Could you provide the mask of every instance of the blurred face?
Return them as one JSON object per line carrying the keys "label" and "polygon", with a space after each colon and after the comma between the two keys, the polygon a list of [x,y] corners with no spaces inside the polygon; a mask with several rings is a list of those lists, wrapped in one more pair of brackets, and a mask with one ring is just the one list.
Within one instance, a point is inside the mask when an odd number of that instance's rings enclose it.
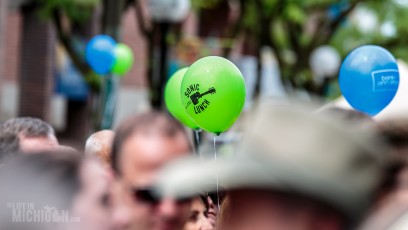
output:
{"label": "blurred face", "polygon": [[55,148],[59,146],[57,139],[54,135],[50,135],[45,137],[28,137],[23,135],[19,135],[19,145],[22,152],[27,153],[39,152],[49,150]]}
{"label": "blurred face", "polygon": [[169,196],[159,201],[152,201],[149,196],[149,188],[152,184],[156,174],[164,164],[179,157],[186,155],[189,151],[188,139],[181,133],[172,138],[163,137],[157,134],[135,133],[124,141],[120,155],[119,164],[121,170],[120,181],[120,185],[117,191],[120,196],[116,200],[118,205],[114,204],[115,208],[128,209],[131,213],[131,217],[128,221],[122,220],[115,220],[120,229],[157,230],[177,230],[182,228],[188,216],[190,205],[190,201],[176,201]]}
{"label": "blurred face", "polygon": [[112,229],[112,224],[110,216],[109,201],[110,197],[109,190],[109,184],[105,169],[95,160],[86,160],[82,166],[80,175],[82,186],[80,192],[75,199],[73,207],[73,216],[80,218],[80,229],[95,230],[105,230]]}
{"label": "blurred face", "polygon": [[215,225],[212,224],[208,218],[207,211],[205,206],[203,202],[200,198],[196,198],[192,201],[192,205],[191,205],[189,217],[187,222],[185,225],[183,230],[211,230],[215,229]]}
{"label": "blurred face", "polygon": [[266,191],[248,190],[239,190],[230,192],[230,201],[228,209],[228,219],[222,221],[221,230],[250,230],[254,229],[261,230],[323,230],[342,230],[339,216],[330,212],[319,211],[311,201],[298,199],[292,196],[287,196]]}
{"label": "blurred face", "polygon": [[217,218],[219,211],[218,205],[215,204],[212,199],[208,196],[207,199],[208,207],[209,205],[207,212],[207,216],[208,220],[215,230],[215,228],[217,222]]}

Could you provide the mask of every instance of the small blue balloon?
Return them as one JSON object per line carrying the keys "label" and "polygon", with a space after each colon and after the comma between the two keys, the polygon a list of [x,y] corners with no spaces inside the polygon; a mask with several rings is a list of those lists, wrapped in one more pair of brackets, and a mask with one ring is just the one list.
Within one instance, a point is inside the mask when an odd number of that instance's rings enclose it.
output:
{"label": "small blue balloon", "polygon": [[115,62],[115,53],[114,51],[116,44],[115,40],[110,37],[106,35],[98,35],[90,40],[86,48],[86,52],[85,54],[86,60],[91,67],[96,73],[101,74],[105,74],[109,72],[112,68]]}
{"label": "small blue balloon", "polygon": [[366,45],[358,48],[352,51],[346,58],[342,64],[340,70],[339,82],[341,91],[343,95],[350,105],[355,109],[371,116],[374,116],[383,110],[393,99],[399,87],[399,72],[396,60],[395,59],[392,54],[382,47],[371,45]]}

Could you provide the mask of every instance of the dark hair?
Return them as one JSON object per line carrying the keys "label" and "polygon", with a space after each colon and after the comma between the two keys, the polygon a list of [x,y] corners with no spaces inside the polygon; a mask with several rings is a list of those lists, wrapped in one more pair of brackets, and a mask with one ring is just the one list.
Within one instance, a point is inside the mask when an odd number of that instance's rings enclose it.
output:
{"label": "dark hair", "polygon": [[391,148],[392,151],[387,156],[385,168],[384,173],[379,190],[379,194],[380,198],[390,194],[397,189],[400,182],[398,177],[400,173],[408,167],[408,153],[405,149],[408,145],[408,119],[398,118],[392,120],[380,121],[377,126],[379,133]]}
{"label": "dark hair", "polygon": [[16,118],[10,119],[0,125],[0,162],[1,162],[13,155],[15,155],[19,150],[19,139],[18,135],[21,134],[28,137],[47,137],[50,135],[54,135],[55,133],[52,127],[47,123],[38,118],[24,117]]}
{"label": "dark hair", "polygon": [[4,134],[0,134],[0,165],[8,159],[13,156],[16,155],[19,150],[19,140],[17,136],[16,135]]}
{"label": "dark hair", "polygon": [[113,170],[118,174],[120,174],[119,160],[119,156],[124,142],[133,134],[137,132],[144,133],[155,133],[162,136],[170,138],[174,137],[180,133],[187,135],[183,125],[176,120],[168,114],[160,111],[154,111],[146,112],[129,118],[123,121],[119,126],[115,133],[116,133],[113,143],[112,148],[111,161]]}
{"label": "dark hair", "polygon": [[208,211],[209,207],[209,203],[206,195],[202,194],[201,193],[198,197],[203,203],[205,207],[205,210]]}
{"label": "dark hair", "polygon": [[401,119],[395,119],[391,120],[383,121],[378,124],[380,134],[381,134],[388,143],[389,144],[394,148],[398,148],[404,146],[408,146],[408,119],[403,119],[399,118]]}
{"label": "dark hair", "polygon": [[10,119],[3,123],[0,128],[0,133],[6,133],[15,135],[22,134],[28,137],[44,137],[50,135],[54,135],[55,133],[51,125],[38,118],[26,117],[22,117],[20,118],[16,118]]}

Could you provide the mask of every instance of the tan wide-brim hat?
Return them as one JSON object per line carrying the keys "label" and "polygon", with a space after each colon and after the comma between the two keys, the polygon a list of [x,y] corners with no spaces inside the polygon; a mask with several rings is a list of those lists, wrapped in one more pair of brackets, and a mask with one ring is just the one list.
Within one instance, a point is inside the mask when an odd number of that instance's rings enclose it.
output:
{"label": "tan wide-brim hat", "polygon": [[327,204],[339,210],[350,218],[358,218],[367,210],[380,179],[383,165],[383,159],[387,152],[381,140],[367,130],[358,130],[341,121],[315,115],[301,109],[296,109],[288,107],[264,106],[254,114],[244,134],[244,141],[238,144],[238,151],[234,157],[205,161],[192,157],[179,160],[168,165],[160,174],[155,187],[160,196],[186,197],[205,191],[215,191],[218,185],[228,190],[246,188],[286,191],[315,199]]}

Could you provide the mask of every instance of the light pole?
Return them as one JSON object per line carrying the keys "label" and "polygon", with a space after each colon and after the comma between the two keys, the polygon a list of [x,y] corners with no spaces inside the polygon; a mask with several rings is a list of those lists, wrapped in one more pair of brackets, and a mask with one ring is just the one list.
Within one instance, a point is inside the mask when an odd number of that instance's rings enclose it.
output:
{"label": "light pole", "polygon": [[[102,92],[102,102],[101,109],[102,117],[100,123],[100,129],[111,129],[114,117],[116,101],[117,99],[117,93],[119,85],[119,81],[118,77],[111,73],[106,76],[106,77],[103,83]],[[112,37],[116,40],[118,40],[122,14],[125,3],[125,0],[104,0],[104,17],[102,18],[103,24],[102,32]]]}
{"label": "light pole", "polygon": [[180,22],[185,19],[191,8],[190,0],[148,0],[148,11],[154,24],[152,33],[153,31],[152,41],[148,41],[154,43],[154,48],[153,55],[158,54],[158,58],[152,57],[153,72],[151,76],[151,87],[152,91],[151,94],[152,100],[151,100],[153,108],[160,109],[163,104],[163,94],[162,94],[168,73],[168,44],[167,39],[168,33],[172,24]]}

